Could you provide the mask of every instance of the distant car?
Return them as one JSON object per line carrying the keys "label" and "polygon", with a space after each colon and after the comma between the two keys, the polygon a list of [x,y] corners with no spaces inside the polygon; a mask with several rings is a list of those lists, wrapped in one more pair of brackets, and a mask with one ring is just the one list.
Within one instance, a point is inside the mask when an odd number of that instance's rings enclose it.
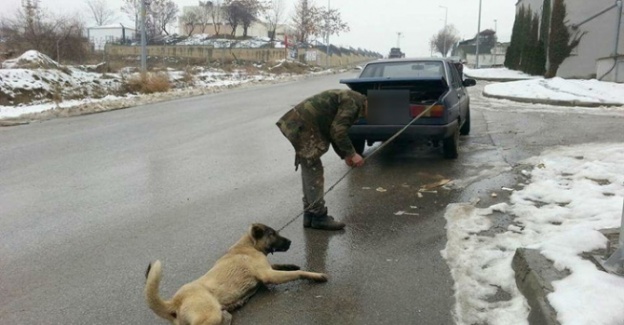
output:
{"label": "distant car", "polygon": [[475,79],[462,79],[453,61],[442,58],[428,58],[426,59],[390,59],[374,61],[365,65],[358,78],[341,80],[340,82],[368,97],[368,108],[366,117],[359,120],[348,131],[357,153],[363,153],[366,144],[371,145],[375,142],[387,140],[403,128],[430,105],[435,104],[427,114],[406,129],[396,140],[409,140],[426,139],[438,144],[441,140],[444,158],[453,159],[458,158],[459,148],[459,136],[470,134],[470,100],[466,87],[476,85]]}
{"label": "distant car", "polygon": [[399,49],[401,48],[391,48],[388,58],[404,58],[405,56],[405,54]]}

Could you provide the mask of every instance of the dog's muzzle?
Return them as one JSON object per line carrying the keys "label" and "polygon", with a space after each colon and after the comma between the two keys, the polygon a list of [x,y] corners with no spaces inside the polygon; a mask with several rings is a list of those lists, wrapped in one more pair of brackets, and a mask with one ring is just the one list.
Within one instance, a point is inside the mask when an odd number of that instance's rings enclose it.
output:
{"label": "dog's muzzle", "polygon": [[273,248],[274,251],[283,252],[287,251],[290,248],[291,242],[290,240],[286,238],[280,237],[279,240],[276,241],[276,245]]}

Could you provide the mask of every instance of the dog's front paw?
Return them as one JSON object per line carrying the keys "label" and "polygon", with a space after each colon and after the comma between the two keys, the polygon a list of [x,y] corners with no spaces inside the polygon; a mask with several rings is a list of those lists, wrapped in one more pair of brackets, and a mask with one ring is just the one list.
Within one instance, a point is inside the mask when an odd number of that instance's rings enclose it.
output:
{"label": "dog's front paw", "polygon": [[328,275],[323,273],[315,273],[313,278],[311,279],[316,282],[323,283],[328,281]]}

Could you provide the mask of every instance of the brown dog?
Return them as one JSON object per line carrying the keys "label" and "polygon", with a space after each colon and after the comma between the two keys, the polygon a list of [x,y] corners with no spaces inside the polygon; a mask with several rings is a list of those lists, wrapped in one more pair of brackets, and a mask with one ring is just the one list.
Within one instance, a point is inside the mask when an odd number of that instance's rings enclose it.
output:
{"label": "brown dog", "polygon": [[183,286],[178,290],[171,300],[165,301],[159,295],[159,285],[161,278],[161,261],[156,261],[148,266],[146,273],[145,297],[148,305],[157,315],[177,325],[225,325],[231,323],[231,314],[227,312],[242,306],[255,292],[260,284],[279,284],[301,279],[307,279],[319,282],[327,282],[327,274],[302,271],[295,265],[271,265],[267,259],[267,255],[276,251],[283,252],[289,249],[291,241],[279,235],[277,231],[263,224],[253,224],[247,233],[222,256],[208,272],[198,279]]}

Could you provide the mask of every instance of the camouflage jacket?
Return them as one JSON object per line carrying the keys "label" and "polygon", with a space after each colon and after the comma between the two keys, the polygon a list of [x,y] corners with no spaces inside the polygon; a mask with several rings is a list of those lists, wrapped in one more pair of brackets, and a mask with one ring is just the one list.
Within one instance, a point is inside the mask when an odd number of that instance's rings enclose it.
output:
{"label": "camouflage jacket", "polygon": [[301,102],[283,116],[276,124],[294,147],[298,157],[306,159],[314,159],[319,158],[328,151],[330,143],[341,159],[355,154],[355,150],[348,136],[348,130],[363,112],[366,96],[352,90],[328,90],[313,96]]}

